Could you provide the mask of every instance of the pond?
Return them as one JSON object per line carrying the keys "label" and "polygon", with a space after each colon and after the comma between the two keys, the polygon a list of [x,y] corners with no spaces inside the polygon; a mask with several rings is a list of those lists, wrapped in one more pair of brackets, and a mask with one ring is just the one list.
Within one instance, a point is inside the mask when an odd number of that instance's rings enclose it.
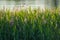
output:
{"label": "pond", "polygon": [[18,2],[14,1],[0,1],[0,8],[4,8],[3,7],[12,9],[14,7],[19,7],[23,6],[26,7],[31,6],[33,8],[38,8],[36,7],[44,8],[45,4],[44,5],[44,0],[32,0],[34,1],[30,0],[32,1],[24,0],[26,1],[16,1]]}
{"label": "pond", "polygon": [[[6,8],[10,8],[11,9],[15,7],[19,7],[17,8],[24,6],[25,8],[31,6],[32,8],[36,8],[41,7],[39,8],[44,9],[46,7],[47,8],[51,8],[52,5],[53,7],[53,1],[51,0],[46,1],[48,0],[26,0],[14,1],[10,1],[4,0],[0,0],[0,9],[4,7]],[[59,6],[60,2],[59,0],[58,1],[58,7],[60,7],[60,4]]]}

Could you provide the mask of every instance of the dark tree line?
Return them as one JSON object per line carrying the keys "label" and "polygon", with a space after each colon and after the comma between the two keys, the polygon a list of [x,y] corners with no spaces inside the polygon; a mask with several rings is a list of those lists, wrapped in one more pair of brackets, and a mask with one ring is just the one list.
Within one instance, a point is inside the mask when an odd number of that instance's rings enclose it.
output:
{"label": "dark tree line", "polygon": [[58,6],[58,0],[53,0],[54,6],[56,9]]}

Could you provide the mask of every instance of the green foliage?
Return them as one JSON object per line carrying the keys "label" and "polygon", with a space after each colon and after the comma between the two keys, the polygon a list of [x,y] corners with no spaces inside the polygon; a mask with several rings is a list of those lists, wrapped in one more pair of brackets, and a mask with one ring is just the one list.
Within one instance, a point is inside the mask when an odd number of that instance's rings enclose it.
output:
{"label": "green foliage", "polygon": [[47,10],[47,9],[44,11],[43,12],[39,9],[33,9],[33,11],[30,7],[29,9],[18,10],[12,11],[8,10],[4,11],[4,9],[2,10],[0,10],[0,40],[60,40],[60,15],[59,10],[55,9],[57,10]]}

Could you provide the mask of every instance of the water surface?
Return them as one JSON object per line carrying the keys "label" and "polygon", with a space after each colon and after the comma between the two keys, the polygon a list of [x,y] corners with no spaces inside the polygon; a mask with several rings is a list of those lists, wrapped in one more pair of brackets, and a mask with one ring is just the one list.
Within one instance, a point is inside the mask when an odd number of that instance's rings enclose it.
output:
{"label": "water surface", "polygon": [[30,1],[26,0],[24,1],[17,1],[19,2],[13,1],[0,1],[0,8],[4,8],[3,7],[12,9],[14,7],[19,7],[23,6],[26,7],[31,6],[33,8],[38,8],[36,7],[44,8],[45,4],[44,5],[44,0],[39,0],[31,1],[33,0]]}

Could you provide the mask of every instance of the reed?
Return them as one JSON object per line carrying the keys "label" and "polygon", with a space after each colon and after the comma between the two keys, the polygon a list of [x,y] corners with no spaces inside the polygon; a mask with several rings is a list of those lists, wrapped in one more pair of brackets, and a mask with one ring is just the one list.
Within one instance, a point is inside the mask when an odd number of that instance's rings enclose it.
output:
{"label": "reed", "polygon": [[[14,11],[6,10],[4,11],[4,10],[0,10],[0,40],[60,40],[60,12],[59,12],[60,10],[59,9],[53,10],[51,9],[51,10],[45,9],[45,11],[42,10],[42,11],[40,9],[33,9],[33,10],[31,8],[28,8],[28,9],[22,9],[22,10],[14,10]],[[42,11],[43,11],[43,12]]]}

